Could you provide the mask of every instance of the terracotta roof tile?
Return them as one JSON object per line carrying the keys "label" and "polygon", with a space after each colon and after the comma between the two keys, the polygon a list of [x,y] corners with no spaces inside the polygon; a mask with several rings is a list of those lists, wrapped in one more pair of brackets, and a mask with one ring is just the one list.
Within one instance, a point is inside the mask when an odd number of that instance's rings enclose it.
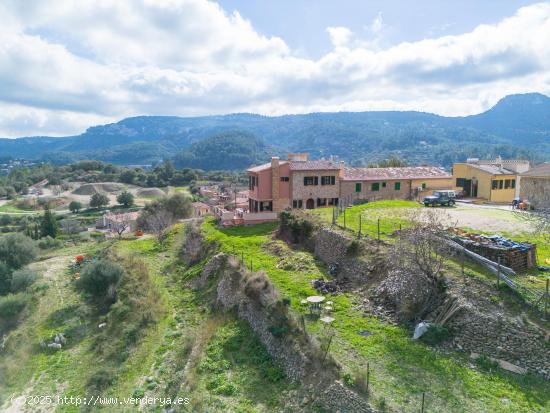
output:
{"label": "terracotta roof tile", "polygon": [[550,177],[550,163],[545,163],[531,169],[525,173],[521,174],[521,176],[530,177]]}
{"label": "terracotta roof tile", "polygon": [[389,180],[404,179],[416,179],[453,178],[450,174],[441,168],[430,166],[422,166],[418,167],[399,167],[377,168],[345,168],[343,181],[366,180],[378,180],[385,179]]}
{"label": "terracotta roof tile", "polygon": [[290,169],[294,171],[321,170],[339,170],[339,166],[336,162],[328,160],[310,160],[306,161],[290,161]]}

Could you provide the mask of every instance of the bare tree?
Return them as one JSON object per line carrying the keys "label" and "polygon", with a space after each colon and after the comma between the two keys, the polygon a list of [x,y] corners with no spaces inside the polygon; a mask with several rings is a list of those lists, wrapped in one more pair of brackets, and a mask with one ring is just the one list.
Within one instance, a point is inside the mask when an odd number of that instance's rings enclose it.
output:
{"label": "bare tree", "polygon": [[411,213],[410,219],[413,224],[409,229],[403,230],[399,241],[396,245],[395,255],[399,266],[403,268],[412,268],[417,270],[428,277],[429,280],[435,285],[439,280],[444,264],[445,259],[452,254],[452,249],[444,242],[447,235],[447,229],[455,225],[451,220],[449,215],[439,210],[427,209],[422,209]]}
{"label": "bare tree", "polygon": [[114,214],[111,218],[112,223],[111,224],[111,230],[117,234],[119,239],[121,239],[124,232],[125,232],[131,228],[132,219],[130,214],[126,213],[120,213],[118,214]]}
{"label": "bare tree", "polygon": [[534,233],[540,235],[544,238],[547,243],[550,242],[550,208],[538,208],[533,210],[527,211],[517,211],[516,216],[520,218],[520,219],[529,223],[531,228]]}
{"label": "bare tree", "polygon": [[65,219],[61,221],[61,228],[62,232],[70,236],[73,241],[74,241],[76,235],[80,232],[81,228],[81,223],[79,220],[71,219]]}
{"label": "bare tree", "polygon": [[153,233],[156,237],[160,245],[164,245],[168,235],[168,231],[172,225],[176,222],[176,218],[175,218],[173,213],[165,209],[158,209],[148,214],[145,218],[145,225],[147,230]]}

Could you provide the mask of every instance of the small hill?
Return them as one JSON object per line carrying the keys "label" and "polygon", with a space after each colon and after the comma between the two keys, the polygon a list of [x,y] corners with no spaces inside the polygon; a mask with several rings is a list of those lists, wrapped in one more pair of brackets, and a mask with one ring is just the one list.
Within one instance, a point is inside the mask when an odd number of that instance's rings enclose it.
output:
{"label": "small hill", "polygon": [[237,131],[233,131],[217,135],[199,142],[195,143],[189,148],[177,155],[174,159],[175,166],[182,168],[194,168],[206,170],[242,170],[254,164],[265,162],[277,151],[267,145],[261,140],[249,133]]}
{"label": "small hill", "polygon": [[99,192],[114,193],[123,190],[123,185],[119,183],[109,182],[104,183],[90,183],[84,184],[72,191],[72,194],[79,195],[92,195]]}
{"label": "small hill", "polygon": [[144,189],[139,189],[136,194],[138,197],[145,198],[153,198],[162,197],[166,195],[165,192],[158,188],[142,188]]}

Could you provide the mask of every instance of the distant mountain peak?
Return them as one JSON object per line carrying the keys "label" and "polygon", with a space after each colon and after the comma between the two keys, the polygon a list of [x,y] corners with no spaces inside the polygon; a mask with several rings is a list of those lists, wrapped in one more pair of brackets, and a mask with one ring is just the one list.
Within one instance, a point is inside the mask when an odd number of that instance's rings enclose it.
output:
{"label": "distant mountain peak", "polygon": [[526,93],[522,94],[516,94],[508,95],[499,100],[495,106],[491,110],[499,107],[500,106],[510,107],[511,106],[525,106],[544,105],[548,105],[550,108],[550,97],[540,93]]}

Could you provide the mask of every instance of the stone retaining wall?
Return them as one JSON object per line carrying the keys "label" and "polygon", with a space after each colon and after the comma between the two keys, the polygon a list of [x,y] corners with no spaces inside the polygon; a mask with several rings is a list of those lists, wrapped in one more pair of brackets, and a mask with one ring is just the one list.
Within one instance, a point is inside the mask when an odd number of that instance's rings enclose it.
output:
{"label": "stone retaining wall", "polygon": [[550,380],[550,337],[546,337],[541,329],[520,319],[512,319],[498,314],[494,316],[480,313],[473,307],[465,307],[448,323],[453,331],[453,337],[448,345],[458,350],[481,354],[499,360],[503,360],[514,365],[540,375]]}

